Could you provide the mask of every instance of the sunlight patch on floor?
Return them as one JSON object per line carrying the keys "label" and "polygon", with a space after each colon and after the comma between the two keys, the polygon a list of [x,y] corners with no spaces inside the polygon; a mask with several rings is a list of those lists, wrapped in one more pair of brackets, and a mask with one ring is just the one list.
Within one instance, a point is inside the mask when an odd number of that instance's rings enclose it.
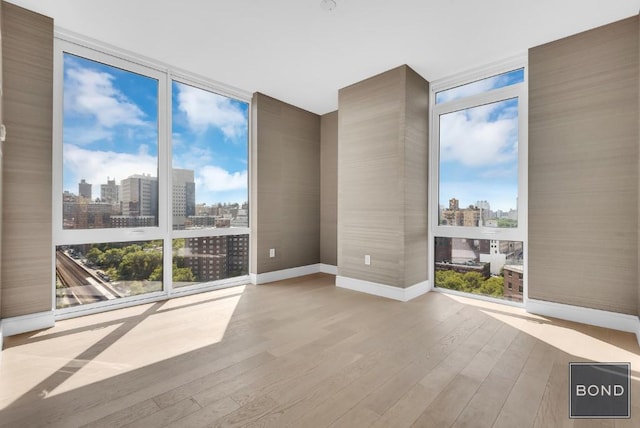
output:
{"label": "sunlight patch on floor", "polygon": [[[50,397],[175,357],[197,349],[218,344],[223,338],[244,290],[244,286],[184,297],[120,310],[57,322],[55,327],[19,340],[23,342],[3,350],[4,367],[22,366],[22,371],[10,373],[0,370],[0,410],[27,393],[36,393],[42,398]],[[166,345],[167,336],[171,337],[171,346]],[[173,312],[171,317],[166,317],[165,312]]]}
{"label": "sunlight patch on floor", "polygon": [[[522,331],[556,348],[576,357],[576,361],[585,360],[600,362],[630,362],[633,371],[640,371],[640,351],[634,334],[561,320],[548,318],[526,312],[524,309],[457,296],[448,296],[461,303],[477,307],[483,313]],[[615,345],[609,342],[624,344],[624,348]]]}

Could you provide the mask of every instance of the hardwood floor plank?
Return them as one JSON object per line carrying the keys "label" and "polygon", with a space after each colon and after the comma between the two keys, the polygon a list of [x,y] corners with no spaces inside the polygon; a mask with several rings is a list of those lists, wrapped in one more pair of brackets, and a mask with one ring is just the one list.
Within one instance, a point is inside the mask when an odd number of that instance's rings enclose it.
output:
{"label": "hardwood floor plank", "polygon": [[277,405],[277,402],[268,396],[265,396],[241,406],[206,426],[217,427],[242,427],[256,420],[266,413],[271,409]]}
{"label": "hardwood floor plank", "polygon": [[165,408],[191,397],[196,394],[201,392],[221,383],[235,378],[245,372],[254,369],[275,359],[269,352],[264,352],[218,371],[212,371],[201,376],[189,382],[161,394],[153,398],[159,408]]}
{"label": "hardwood floor plank", "polygon": [[525,428],[532,426],[553,367],[555,349],[543,342],[537,342],[522,370],[520,375],[510,389],[504,405],[500,411],[494,426],[506,428],[516,426]]}
{"label": "hardwood floor plank", "polygon": [[480,385],[478,380],[459,374],[446,386],[445,386],[435,399],[412,425],[412,427],[431,427],[438,428],[451,426],[465,407]]}
{"label": "hardwood floor plank", "polygon": [[420,338],[424,341],[415,341],[426,346],[421,350],[414,351],[415,359],[409,364],[396,376],[380,388],[375,390],[360,403],[378,414],[382,415],[393,405],[413,386],[427,375],[441,361],[459,352],[472,359],[475,351],[480,349],[484,342],[494,336],[501,324],[490,320],[485,320],[470,336],[455,349],[439,348],[439,353],[433,353],[429,351],[431,347],[425,337]]}
{"label": "hardwood floor plank", "polygon": [[232,288],[58,322],[50,329],[6,339],[0,375],[0,427],[150,426],[193,427],[205,426],[262,427],[449,427],[636,427],[640,413],[640,394],[631,394],[633,419],[610,421],[569,420],[568,415],[568,362],[573,361],[628,361],[632,364],[634,392],[639,386],[640,349],[634,335],[526,314],[521,309],[432,292],[405,303],[336,288],[331,275],[314,275],[258,286]]}
{"label": "hardwood floor plank", "polygon": [[380,416],[376,413],[364,407],[360,407],[355,411],[346,413],[329,426],[332,428],[342,428],[365,427],[371,426]]}
{"label": "hardwood floor plank", "polygon": [[499,375],[490,375],[484,380],[467,405],[456,419],[452,426],[458,428],[488,428],[492,427],[505,401],[509,391],[513,384],[513,380],[505,378]]}
{"label": "hardwood floor plank", "polygon": [[[142,401],[151,397],[155,400],[158,395],[166,394],[175,389],[179,392],[181,386],[192,381],[196,381],[202,377],[209,377],[205,373],[218,373],[230,366],[247,364],[244,359],[253,361],[263,354],[264,345],[260,344],[252,346],[248,342],[241,344],[245,349],[237,348],[231,343],[227,351],[237,350],[231,354],[227,352],[221,353],[213,352],[209,349],[203,350],[206,352],[191,354],[189,359],[182,361],[170,361],[166,366],[151,370],[144,376],[138,376],[130,377],[126,375],[109,385],[108,389],[121,392],[108,400],[100,400],[95,403],[80,405],[86,398],[82,397],[76,401],[78,410],[69,417],[68,422],[73,425],[77,421],[85,421],[103,417],[113,412],[125,409],[133,403]],[[162,406],[168,406],[191,396],[187,394],[179,398],[175,397],[169,402],[161,402]],[[121,388],[122,383],[128,384]],[[164,375],[158,376],[159,372]]]}
{"label": "hardwood floor plank", "polygon": [[82,426],[84,428],[94,428],[110,426],[123,426],[129,423],[153,414],[160,410],[156,404],[152,399],[148,399],[119,411],[114,412],[100,419]]}
{"label": "hardwood floor plank", "polygon": [[574,420],[569,419],[568,394],[568,377],[569,363],[572,359],[567,355],[561,354],[554,363],[549,377],[547,381],[543,395],[534,420],[533,427],[538,428],[543,428],[551,426],[562,428],[574,426]]}
{"label": "hardwood floor plank", "polygon": [[198,412],[202,408],[191,398],[189,398],[174,404],[145,417],[142,417],[134,421],[123,426],[123,428],[136,428],[159,427],[165,426],[182,418],[188,415]]}
{"label": "hardwood floor plank", "polygon": [[228,397],[226,397],[218,401],[214,402],[199,410],[165,425],[166,427],[175,428],[189,428],[210,427],[212,426],[226,416],[240,408],[238,404]]}
{"label": "hardwood floor plank", "polygon": [[[438,387],[434,381],[432,389],[425,387],[422,383],[417,383],[412,387],[386,412],[376,421],[371,426],[377,428],[394,427],[401,428],[410,427],[420,416],[437,395],[435,391]],[[451,381],[447,379],[441,386],[442,388]]]}

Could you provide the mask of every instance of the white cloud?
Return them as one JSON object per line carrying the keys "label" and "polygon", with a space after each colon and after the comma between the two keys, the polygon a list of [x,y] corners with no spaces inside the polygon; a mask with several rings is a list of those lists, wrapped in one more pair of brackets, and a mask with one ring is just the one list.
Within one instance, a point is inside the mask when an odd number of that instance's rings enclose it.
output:
{"label": "white cloud", "polygon": [[453,88],[438,92],[436,98],[437,103],[441,103],[450,101],[486,92],[512,84],[518,83],[523,80],[523,76],[518,74],[522,70],[514,70],[514,71],[494,76],[458,86]]}
{"label": "white cloud", "polygon": [[[517,132],[518,120],[508,110],[497,112],[503,105],[498,103],[450,113],[440,117],[440,152],[441,160],[447,162],[458,162],[467,167],[489,166],[514,161],[517,157]],[[498,113],[498,117],[492,119],[490,115]]]}
{"label": "white cloud", "polygon": [[78,60],[67,57],[65,61],[64,104],[64,144],[85,145],[100,141],[116,141],[121,143],[127,140],[157,138],[156,118],[148,118],[144,111],[124,93],[116,87],[115,77],[110,73],[93,69],[85,66]]}
{"label": "white cloud", "polygon": [[490,78],[484,79],[439,92],[437,95],[437,102],[441,103],[485,92],[500,86],[501,82],[501,76],[495,76]]}
{"label": "white cloud", "polygon": [[100,185],[106,183],[108,177],[116,179],[117,183],[131,175],[144,173],[153,176],[157,176],[157,157],[148,153],[147,146],[142,145],[137,154],[118,153],[110,151],[88,150],[72,144],[66,144],[64,148],[64,173],[65,189],[77,194],[77,183],[83,178],[93,185],[92,189],[93,197],[99,197]]}
{"label": "white cloud", "polygon": [[485,179],[516,179],[518,170],[517,163],[508,167],[489,168],[484,171],[479,173],[478,176]]}
{"label": "white cloud", "polygon": [[174,150],[173,154],[172,163],[173,167],[177,168],[181,168],[199,170],[209,164],[213,161],[213,157],[211,150],[196,146],[192,146],[187,150],[180,152]]}
{"label": "white cloud", "polygon": [[247,171],[234,172],[232,173],[216,166],[205,166],[197,171],[197,177],[196,181],[198,185],[202,186],[204,191],[221,192],[242,189],[246,189],[248,185],[248,178]]}
{"label": "white cloud", "polygon": [[178,109],[186,115],[189,126],[196,132],[203,132],[210,126],[220,129],[226,138],[234,138],[242,135],[246,132],[247,120],[244,112],[228,98],[208,91],[182,84],[177,84],[178,92]]}
{"label": "white cloud", "polygon": [[124,94],[114,87],[113,82],[114,78],[111,74],[97,71],[75,65],[73,61],[68,61],[65,65],[66,69],[65,76],[65,110],[82,115],[88,115],[94,117],[99,125],[106,128],[110,128],[120,125],[131,125],[138,126],[145,125],[145,113]]}
{"label": "white cloud", "polygon": [[70,144],[83,145],[89,144],[96,141],[105,140],[110,140],[112,137],[112,132],[98,125],[93,126],[64,126],[64,138],[65,144],[70,143]]}

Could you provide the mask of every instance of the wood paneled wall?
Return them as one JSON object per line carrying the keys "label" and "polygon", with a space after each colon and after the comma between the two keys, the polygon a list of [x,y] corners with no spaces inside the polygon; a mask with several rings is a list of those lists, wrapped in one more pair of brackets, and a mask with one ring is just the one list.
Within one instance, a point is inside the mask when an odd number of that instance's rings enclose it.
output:
{"label": "wood paneled wall", "polygon": [[[427,279],[427,246],[428,108],[429,90],[428,83],[407,66],[402,66],[339,90],[338,204],[338,272],[341,276],[404,288]],[[371,265],[364,265],[364,255],[371,255]]]}
{"label": "wood paneled wall", "polygon": [[638,155],[639,45],[638,20],[637,16],[531,49],[529,54],[529,298],[631,314],[638,314]]}
{"label": "wood paneled wall", "polygon": [[321,178],[320,237],[320,263],[337,266],[337,193],[338,173],[337,169],[338,153],[338,112],[336,111],[321,116],[321,157],[320,162]]}
{"label": "wood paneled wall", "polygon": [[[2,314],[2,276],[1,274],[2,270],[2,221],[2,176],[3,154],[4,143],[0,141],[0,353],[2,350],[2,330],[1,326]],[[2,109],[3,101],[2,90],[3,92],[2,73],[3,68],[2,65],[2,4],[0,1],[0,124],[4,124],[3,120]]]}
{"label": "wood paneled wall", "polygon": [[[252,255],[251,272],[256,274],[320,263],[320,116],[282,102],[257,92],[253,98],[252,155],[251,159],[252,167]],[[276,258],[269,258],[269,248],[276,248]]]}
{"label": "wood paneled wall", "polygon": [[52,119],[53,59],[53,20],[9,3],[2,2],[3,103],[4,122],[7,127],[7,139],[4,144],[2,221],[2,317],[10,317],[52,310],[52,227],[51,223],[52,185]]}
{"label": "wood paneled wall", "polygon": [[428,276],[428,203],[429,173],[428,160],[429,118],[429,83],[408,67],[405,78],[404,116],[402,122],[404,137],[404,141],[401,146],[404,151],[404,232],[405,264],[404,269],[405,285],[409,286],[426,280]]}

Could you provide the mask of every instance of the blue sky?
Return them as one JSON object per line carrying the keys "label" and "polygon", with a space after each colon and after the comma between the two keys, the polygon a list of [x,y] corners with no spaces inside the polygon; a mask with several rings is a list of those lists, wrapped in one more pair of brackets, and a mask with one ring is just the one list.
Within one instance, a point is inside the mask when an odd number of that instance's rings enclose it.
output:
{"label": "blue sky", "polygon": [[[108,177],[119,182],[130,175],[143,173],[157,176],[158,162],[158,108],[166,108],[158,105],[158,81],[150,78],[71,55],[64,54],[64,155],[63,188],[77,194],[79,181],[83,178],[92,184],[92,198],[100,197],[100,184],[106,183]],[[247,172],[248,104],[180,83],[172,82],[172,167],[195,170],[196,203],[247,202]]]}
{"label": "blue sky", "polygon": [[518,98],[501,101],[440,115],[440,152],[439,203],[445,207],[449,205],[449,199],[454,198],[459,199],[461,209],[482,200],[488,201],[492,210],[508,211],[517,208],[518,182]]}
{"label": "blue sky", "polygon": [[494,76],[476,81],[439,92],[436,95],[436,104],[442,103],[474,95],[519,83],[524,81],[524,69],[521,68]]}

